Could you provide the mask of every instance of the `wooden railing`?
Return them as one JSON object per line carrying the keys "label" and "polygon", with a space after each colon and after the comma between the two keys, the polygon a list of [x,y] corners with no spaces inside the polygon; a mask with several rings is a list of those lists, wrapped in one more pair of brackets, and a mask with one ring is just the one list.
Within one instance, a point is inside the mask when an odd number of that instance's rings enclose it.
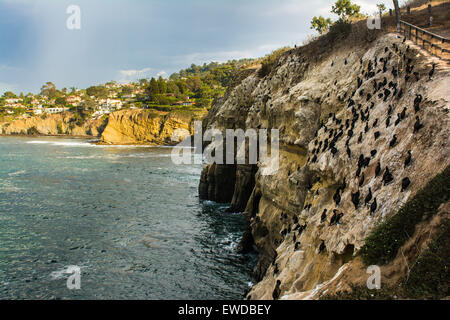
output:
{"label": "wooden railing", "polygon": [[400,31],[404,36],[413,41],[417,44],[422,46],[426,50],[435,55],[445,59],[450,59],[450,39],[443,37],[418,27],[401,20],[400,21]]}

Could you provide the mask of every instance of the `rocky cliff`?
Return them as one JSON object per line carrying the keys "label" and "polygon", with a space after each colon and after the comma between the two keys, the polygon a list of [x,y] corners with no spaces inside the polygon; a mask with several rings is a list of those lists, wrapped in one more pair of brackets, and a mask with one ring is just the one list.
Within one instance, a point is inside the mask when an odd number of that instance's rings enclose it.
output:
{"label": "rocky cliff", "polygon": [[192,111],[194,110],[177,110],[169,112],[165,112],[153,110],[122,110],[114,113],[110,115],[107,125],[101,136],[101,142],[105,144],[144,144],[167,145],[173,144],[172,135],[176,129],[185,129],[193,133],[194,120],[201,120],[206,112],[202,110]]}
{"label": "rocky cliff", "polygon": [[67,112],[68,113],[35,116],[25,119],[16,120],[9,123],[0,123],[0,134],[9,135],[13,135],[17,134],[24,135],[59,135],[82,136],[89,136],[98,137],[102,132],[107,120],[95,120],[81,121],[73,116],[75,114]]}
{"label": "rocky cliff", "polygon": [[[275,174],[267,176],[260,175],[261,168],[254,165],[209,165],[204,167],[199,188],[200,198],[232,203],[230,210],[243,211],[247,222],[247,229],[239,247],[241,251],[250,250],[254,244],[259,253],[259,260],[254,273],[257,283],[246,297],[252,299],[317,299],[325,292],[335,292],[368,277],[357,255],[373,229],[390,217],[434,176],[449,165],[449,97],[448,92],[450,76],[448,65],[395,34],[381,34],[367,36],[362,43],[353,45],[349,43],[314,51],[304,47],[293,49],[280,57],[269,74],[262,77],[256,71],[247,73],[227,93],[226,97],[215,104],[205,120],[204,128],[229,129],[278,129],[280,136],[280,168]],[[434,74],[430,75],[432,63],[436,64]]]}
{"label": "rocky cliff", "polygon": [[54,135],[87,136],[100,138],[100,143],[107,144],[143,144],[166,145],[174,144],[171,140],[172,135],[176,129],[185,129],[193,133],[193,125],[195,120],[201,120],[205,115],[207,111],[200,109],[191,110],[183,109],[179,109],[168,112],[152,110],[123,110],[115,112],[102,119],[95,120],[91,119],[83,121],[79,119],[72,113],[59,114],[36,116],[25,119],[16,120],[8,123],[0,123],[0,134],[9,135]]}

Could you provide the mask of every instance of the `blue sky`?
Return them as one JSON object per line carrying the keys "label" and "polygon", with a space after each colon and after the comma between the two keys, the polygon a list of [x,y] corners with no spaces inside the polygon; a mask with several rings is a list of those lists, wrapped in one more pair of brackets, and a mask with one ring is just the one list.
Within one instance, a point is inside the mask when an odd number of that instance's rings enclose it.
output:
{"label": "blue sky", "polygon": [[[169,75],[194,63],[199,64],[206,62],[263,56],[275,49],[287,45],[301,44],[314,31],[309,28],[312,15],[330,16],[329,11],[334,1],[320,0],[69,0],[0,0],[0,94],[8,90],[16,92],[39,92],[41,86],[47,81],[53,81],[58,88],[71,87],[83,88],[113,80],[123,82],[160,75]],[[81,30],[70,30],[65,26],[69,15],[65,12],[69,5],[78,5],[81,10]],[[373,13],[379,1],[363,0],[354,0],[365,13]],[[384,1],[389,8],[393,1]]]}

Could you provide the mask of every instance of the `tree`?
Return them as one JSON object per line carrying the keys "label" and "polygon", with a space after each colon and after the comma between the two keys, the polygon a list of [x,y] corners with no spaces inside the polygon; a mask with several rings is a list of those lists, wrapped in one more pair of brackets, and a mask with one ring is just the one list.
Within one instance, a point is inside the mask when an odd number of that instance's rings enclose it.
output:
{"label": "tree", "polygon": [[41,87],[41,95],[44,95],[51,99],[54,98],[56,98],[57,94],[56,86],[51,82],[46,82],[46,84]]}
{"label": "tree", "polygon": [[155,78],[151,77],[153,78],[150,81],[150,83],[146,90],[148,94],[152,96],[160,93],[158,84]]}
{"label": "tree", "polygon": [[55,99],[55,104],[60,106],[64,106],[66,105],[66,101],[64,97],[59,97]]}
{"label": "tree", "polygon": [[162,77],[161,75],[160,77],[159,77],[157,82],[158,82],[159,93],[163,94],[167,92],[167,86],[165,81]]}
{"label": "tree", "polygon": [[10,91],[6,91],[3,95],[3,97],[7,99],[10,98],[17,98],[17,97],[14,93]]}
{"label": "tree", "polygon": [[360,12],[360,6],[357,5],[352,3],[351,0],[337,0],[333,6],[331,12],[337,14],[340,18],[340,19],[344,21],[348,21],[350,18],[359,16]]}
{"label": "tree", "polygon": [[321,16],[318,17],[314,16],[311,22],[311,26],[310,28],[315,30],[319,32],[321,34],[326,33],[329,29],[330,26],[332,22],[330,18],[325,18]]}

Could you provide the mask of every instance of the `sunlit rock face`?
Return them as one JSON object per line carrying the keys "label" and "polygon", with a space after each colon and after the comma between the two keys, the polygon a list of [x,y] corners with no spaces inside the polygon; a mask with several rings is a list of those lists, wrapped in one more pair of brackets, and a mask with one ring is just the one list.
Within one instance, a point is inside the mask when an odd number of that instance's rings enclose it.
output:
{"label": "sunlit rock face", "polygon": [[[256,71],[245,75],[209,113],[204,124],[205,128],[228,129],[278,129],[280,136],[280,168],[274,175],[262,175],[260,167],[250,170],[243,170],[233,165],[219,170],[212,165],[205,166],[200,185],[200,194],[202,199],[217,199],[218,194],[226,195],[221,200],[239,208],[246,202],[244,213],[247,223],[247,230],[239,248],[244,252],[254,244],[259,252],[259,260],[255,270],[255,278],[258,282],[247,296],[251,299],[272,299],[277,280],[281,281],[279,298],[317,298],[316,290],[324,291],[332,280],[345,273],[367,236],[374,227],[391,215],[431,178],[449,164],[449,72],[444,63],[430,57],[410,42],[402,43],[402,39],[392,33],[381,36],[364,48],[355,47],[340,50],[314,63],[298,49],[292,50],[281,57],[278,63],[267,77],[260,78]],[[437,63],[435,75],[430,81],[429,74],[433,62]],[[410,184],[402,189],[402,183],[408,177]],[[411,161],[404,166],[410,153]]]}
{"label": "sunlit rock face", "polygon": [[152,110],[123,110],[111,114],[106,127],[101,136],[101,142],[107,144],[152,144],[157,145],[174,144],[172,137],[177,129],[181,129],[193,133],[195,120],[200,120],[204,115],[205,111],[185,111],[163,112]]}

